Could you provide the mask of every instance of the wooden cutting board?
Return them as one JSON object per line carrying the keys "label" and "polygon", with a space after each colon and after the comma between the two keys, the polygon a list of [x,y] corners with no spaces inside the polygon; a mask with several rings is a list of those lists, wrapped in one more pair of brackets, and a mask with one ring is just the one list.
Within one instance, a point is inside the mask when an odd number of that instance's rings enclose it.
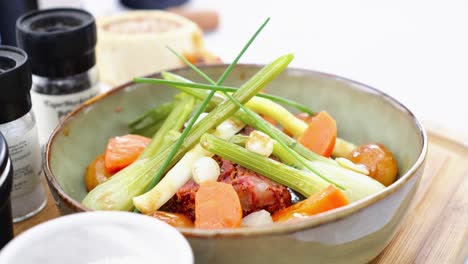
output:
{"label": "wooden cutting board", "polygon": [[[468,259],[468,146],[439,134],[429,132],[429,148],[425,172],[411,208],[402,226],[386,249],[371,263],[375,264],[388,263],[462,263]],[[14,225],[15,236],[33,226],[61,215],[54,203],[49,193],[49,200],[46,208],[40,213],[31,219]]]}

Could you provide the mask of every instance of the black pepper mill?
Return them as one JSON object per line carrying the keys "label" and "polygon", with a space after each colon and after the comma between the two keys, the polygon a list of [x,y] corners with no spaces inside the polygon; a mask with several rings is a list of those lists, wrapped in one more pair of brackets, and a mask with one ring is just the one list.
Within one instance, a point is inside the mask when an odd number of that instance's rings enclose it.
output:
{"label": "black pepper mill", "polygon": [[11,200],[10,195],[12,187],[13,175],[13,171],[11,162],[8,153],[8,149],[5,140],[0,132],[0,249],[10,241],[13,237],[13,225],[12,221]]}
{"label": "black pepper mill", "polygon": [[62,119],[79,105],[97,95],[100,91],[98,84],[98,75],[96,67],[95,48],[97,37],[94,17],[89,13],[80,9],[68,8],[57,8],[31,12],[20,17],[17,22],[17,31],[18,45],[25,50],[30,58],[33,76],[33,86],[31,92],[34,112],[37,116],[39,133],[39,139],[43,145],[53,130]]}
{"label": "black pepper mill", "polygon": [[36,0],[0,0],[0,45],[8,45],[15,46],[17,45],[16,38],[16,20],[23,14],[29,11],[33,10],[37,10],[38,6]]}

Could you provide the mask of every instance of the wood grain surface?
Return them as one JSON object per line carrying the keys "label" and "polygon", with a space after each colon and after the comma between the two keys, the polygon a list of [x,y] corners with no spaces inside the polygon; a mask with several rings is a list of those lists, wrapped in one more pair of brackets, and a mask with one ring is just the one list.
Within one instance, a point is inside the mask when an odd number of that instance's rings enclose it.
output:
{"label": "wood grain surface", "polygon": [[[375,264],[388,263],[432,263],[436,264],[447,263],[463,263],[467,261],[468,255],[468,147],[456,141],[434,133],[429,133],[429,148],[425,172],[421,180],[420,185],[408,214],[401,227],[391,242],[381,254],[371,263]],[[15,236],[33,226],[61,215],[49,193],[49,200],[45,209],[35,217],[14,225]]]}

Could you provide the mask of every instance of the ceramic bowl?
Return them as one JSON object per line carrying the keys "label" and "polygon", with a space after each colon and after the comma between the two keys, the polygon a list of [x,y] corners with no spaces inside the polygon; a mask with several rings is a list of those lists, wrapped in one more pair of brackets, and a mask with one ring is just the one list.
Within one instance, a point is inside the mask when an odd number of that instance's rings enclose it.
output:
{"label": "ceramic bowl", "polygon": [[159,263],[190,264],[194,263],[192,251],[186,239],[173,227],[161,221],[142,215],[125,212],[87,212],[60,217],[38,225],[21,234],[8,244],[0,253],[0,264],[23,264],[36,263],[59,264],[124,264],[133,263],[146,264]]}
{"label": "ceramic bowl", "polygon": [[[178,229],[188,238],[198,263],[365,263],[376,257],[389,242],[402,222],[415,193],[421,177],[427,148],[427,138],[422,125],[408,109],[396,100],[377,90],[360,83],[336,76],[308,70],[290,68],[282,73],[266,88],[268,92],[296,100],[318,110],[325,109],[337,120],[339,136],[356,143],[379,142],[386,145],[396,156],[399,166],[399,179],[383,191],[345,207],[323,213],[299,223],[269,227],[211,231],[191,229]],[[127,133],[127,123],[155,105],[171,100],[176,91],[164,86],[127,83],[82,106],[66,118],[52,134],[46,148],[45,157],[45,172],[56,202],[64,214],[88,210],[80,204],[86,193],[83,177],[85,167],[105,149],[108,138]],[[230,85],[238,86],[260,69],[260,65],[238,65],[225,83]],[[205,73],[214,78],[220,77],[226,65],[203,66]],[[189,69],[179,69],[174,72],[196,81],[203,81]]]}

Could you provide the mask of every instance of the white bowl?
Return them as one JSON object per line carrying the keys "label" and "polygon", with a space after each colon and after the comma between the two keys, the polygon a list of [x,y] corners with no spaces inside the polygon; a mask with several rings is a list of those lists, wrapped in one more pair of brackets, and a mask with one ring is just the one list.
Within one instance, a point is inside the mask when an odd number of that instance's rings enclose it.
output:
{"label": "white bowl", "polygon": [[161,221],[147,216],[125,212],[86,212],[65,216],[43,223],[28,230],[9,243],[0,253],[0,264],[22,264],[37,263],[60,264],[130,264],[137,263],[141,264],[158,263],[186,264],[193,263],[193,253],[187,241],[176,229]]}

